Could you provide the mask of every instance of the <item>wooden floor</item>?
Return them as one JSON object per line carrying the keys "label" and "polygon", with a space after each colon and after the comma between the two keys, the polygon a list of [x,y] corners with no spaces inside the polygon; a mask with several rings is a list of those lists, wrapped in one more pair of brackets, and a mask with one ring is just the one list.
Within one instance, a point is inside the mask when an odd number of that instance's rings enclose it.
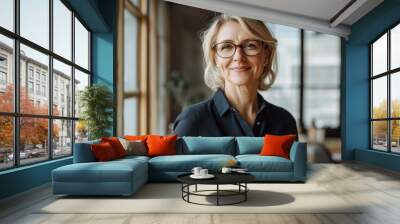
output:
{"label": "wooden floor", "polygon": [[155,224],[159,223],[164,224],[198,224],[218,224],[223,223],[236,224],[241,223],[245,224],[274,223],[302,223],[306,224],[321,223],[359,223],[400,224],[400,174],[391,172],[357,163],[348,163],[344,164],[311,164],[308,176],[308,183],[316,183],[335,193],[346,201],[362,202],[366,204],[361,213],[351,214],[240,214],[127,214],[37,214],[32,212],[53,200],[49,184],[0,202],[0,223],[25,223],[29,224],[76,223],[92,224],[96,223],[113,224]]}

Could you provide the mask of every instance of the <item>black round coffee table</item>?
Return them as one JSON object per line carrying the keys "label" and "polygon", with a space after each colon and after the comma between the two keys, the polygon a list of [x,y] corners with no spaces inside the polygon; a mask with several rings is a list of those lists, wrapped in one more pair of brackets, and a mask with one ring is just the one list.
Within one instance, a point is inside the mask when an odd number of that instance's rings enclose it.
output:
{"label": "black round coffee table", "polygon": [[[213,174],[215,177],[211,179],[194,179],[190,177],[191,173],[186,174],[178,175],[177,180],[183,184],[181,189],[182,193],[182,199],[187,202],[190,203],[202,205],[217,205],[217,206],[238,204],[247,200],[247,193],[249,190],[246,184],[255,180],[255,178],[253,175],[246,173],[230,173],[226,174],[218,173]],[[209,204],[197,203],[189,200],[191,195],[193,196],[216,197],[216,204]],[[229,203],[221,203],[220,201],[221,197],[230,197],[232,196],[241,196],[239,200]],[[196,185],[216,185],[216,190],[198,190]],[[226,190],[220,189],[220,185],[234,185],[238,186],[238,190]],[[190,191],[190,186],[195,185],[195,191]],[[206,194],[204,193],[215,192],[215,194]]]}

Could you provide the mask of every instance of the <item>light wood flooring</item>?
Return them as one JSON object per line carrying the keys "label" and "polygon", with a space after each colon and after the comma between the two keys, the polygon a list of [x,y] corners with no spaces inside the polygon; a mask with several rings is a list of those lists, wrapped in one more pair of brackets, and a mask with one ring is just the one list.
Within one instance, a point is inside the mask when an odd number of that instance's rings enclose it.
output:
{"label": "light wood flooring", "polygon": [[215,224],[226,223],[230,224],[287,223],[302,223],[306,224],[321,223],[359,223],[400,224],[400,174],[358,163],[343,163],[341,164],[312,164],[308,173],[308,183],[315,183],[323,186],[348,202],[362,202],[366,204],[361,213],[349,214],[235,214],[42,214],[32,213],[38,208],[55,199],[49,185],[42,186],[28,192],[0,201],[0,223],[8,223],[47,224],[54,223],[113,224],[181,224]]}

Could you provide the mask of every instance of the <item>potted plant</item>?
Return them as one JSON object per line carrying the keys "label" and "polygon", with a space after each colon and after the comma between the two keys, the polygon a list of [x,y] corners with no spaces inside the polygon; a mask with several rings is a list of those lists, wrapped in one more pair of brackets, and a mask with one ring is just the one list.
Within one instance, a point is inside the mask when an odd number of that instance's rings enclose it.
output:
{"label": "potted plant", "polygon": [[108,130],[112,125],[112,119],[113,98],[112,93],[108,87],[102,84],[96,84],[87,87],[79,93],[79,105],[82,111],[81,117],[83,121],[79,124],[84,124],[87,128],[89,141],[91,140],[103,137],[110,136]]}

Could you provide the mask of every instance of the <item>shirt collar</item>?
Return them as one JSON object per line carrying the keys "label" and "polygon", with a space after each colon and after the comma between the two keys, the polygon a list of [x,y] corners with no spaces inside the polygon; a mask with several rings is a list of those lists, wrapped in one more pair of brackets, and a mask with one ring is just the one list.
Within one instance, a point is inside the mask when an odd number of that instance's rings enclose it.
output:
{"label": "shirt collar", "polygon": [[214,102],[218,112],[221,117],[223,116],[225,112],[229,110],[231,107],[224,93],[221,89],[218,89],[215,93],[213,97]]}
{"label": "shirt collar", "polygon": [[[215,93],[213,97],[214,102],[218,112],[221,117],[228,111],[231,109],[234,110],[234,108],[230,106],[230,105],[224,93],[221,89],[218,89]],[[258,112],[259,113],[267,108],[268,102],[260,95],[262,94],[257,93],[258,102],[260,106],[260,108]]]}

